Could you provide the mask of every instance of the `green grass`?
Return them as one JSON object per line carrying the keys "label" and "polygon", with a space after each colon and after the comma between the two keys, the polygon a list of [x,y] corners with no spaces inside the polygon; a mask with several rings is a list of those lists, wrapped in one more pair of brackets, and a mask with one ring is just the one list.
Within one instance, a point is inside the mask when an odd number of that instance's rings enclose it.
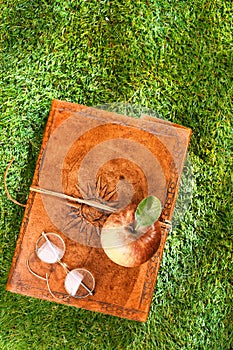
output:
{"label": "green grass", "polygon": [[233,348],[232,320],[232,303],[230,283],[232,276],[232,178],[232,103],[233,81],[232,22],[233,6],[231,1],[211,0],[177,1],[173,0],[123,1],[92,0],[88,1],[3,0],[1,4],[1,64],[0,167],[2,180],[5,167],[14,155],[15,160],[8,177],[10,191],[21,203],[26,200],[52,99],[66,100],[92,106],[115,102],[147,107],[167,119],[192,128],[193,134],[189,150],[195,176],[192,204],[181,223],[168,238],[148,321],[144,324],[67,307],[6,292],[5,286],[23,214],[23,208],[16,206],[6,198],[1,179],[1,235],[0,239],[1,289],[1,304],[2,308],[0,348],[4,350],[51,349],[206,349],[226,350]]}

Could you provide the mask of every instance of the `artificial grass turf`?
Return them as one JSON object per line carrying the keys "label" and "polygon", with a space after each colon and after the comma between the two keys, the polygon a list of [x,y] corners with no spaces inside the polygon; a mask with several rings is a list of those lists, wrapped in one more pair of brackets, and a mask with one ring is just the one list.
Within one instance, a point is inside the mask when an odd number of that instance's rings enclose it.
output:
{"label": "artificial grass turf", "polygon": [[192,128],[193,134],[189,151],[195,177],[191,206],[181,222],[169,236],[166,246],[148,321],[144,324],[67,307],[6,292],[5,286],[23,214],[23,208],[17,207],[6,198],[1,180],[1,301],[2,307],[0,349],[214,349],[229,349],[233,347],[230,279],[232,275],[231,259],[232,241],[232,106],[232,1],[209,1],[205,0],[185,1],[26,1],[4,0],[1,5],[2,12],[1,33],[1,83],[0,152],[1,178],[8,162],[15,157],[8,179],[10,191],[21,203],[26,200],[52,99],[56,98],[93,106],[120,102],[138,106],[145,106],[159,113],[162,117]]}

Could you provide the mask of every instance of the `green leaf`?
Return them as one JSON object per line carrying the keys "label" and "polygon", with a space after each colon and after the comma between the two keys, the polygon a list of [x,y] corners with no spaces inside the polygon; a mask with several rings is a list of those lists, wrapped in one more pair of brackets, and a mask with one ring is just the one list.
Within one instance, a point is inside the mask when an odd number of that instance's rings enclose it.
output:
{"label": "green leaf", "polygon": [[157,221],[161,213],[162,209],[161,203],[159,199],[157,197],[153,196],[148,196],[141,201],[138,206],[135,213],[136,227],[137,230],[140,227],[152,225],[153,223]]}

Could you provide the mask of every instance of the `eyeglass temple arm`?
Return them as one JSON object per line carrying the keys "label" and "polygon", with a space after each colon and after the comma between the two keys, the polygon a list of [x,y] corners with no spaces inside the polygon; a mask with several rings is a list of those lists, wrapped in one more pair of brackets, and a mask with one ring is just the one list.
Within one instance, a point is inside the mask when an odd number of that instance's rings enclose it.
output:
{"label": "eyeglass temple arm", "polygon": [[27,260],[26,261],[26,265],[30,273],[32,273],[34,276],[39,278],[45,281],[47,280],[46,278],[39,275],[32,270],[29,263],[29,260],[30,256],[35,252],[30,253],[30,254]]}
{"label": "eyeglass temple arm", "polygon": [[67,300],[70,296],[69,294],[68,296],[61,298],[57,297],[52,291],[49,284],[49,277],[47,272],[46,274],[46,278],[45,278],[47,285],[48,290],[49,292],[52,296],[54,298],[58,300],[62,300],[63,301]]}

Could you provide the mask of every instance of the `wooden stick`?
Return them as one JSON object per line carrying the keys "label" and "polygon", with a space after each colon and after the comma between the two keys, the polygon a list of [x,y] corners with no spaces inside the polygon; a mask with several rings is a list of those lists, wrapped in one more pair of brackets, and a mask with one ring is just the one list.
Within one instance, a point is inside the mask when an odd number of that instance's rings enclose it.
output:
{"label": "wooden stick", "polygon": [[[80,204],[85,204],[89,206],[94,207],[98,209],[105,210],[103,211],[114,212],[118,210],[116,209],[101,203],[95,202],[97,201],[92,200],[77,198],[61,193],[45,189],[41,188],[36,186],[37,187],[30,187],[30,190],[38,193],[43,194],[54,196],[62,199],[66,199],[70,201],[76,202]],[[72,207],[72,204],[68,204],[71,205]]]}

